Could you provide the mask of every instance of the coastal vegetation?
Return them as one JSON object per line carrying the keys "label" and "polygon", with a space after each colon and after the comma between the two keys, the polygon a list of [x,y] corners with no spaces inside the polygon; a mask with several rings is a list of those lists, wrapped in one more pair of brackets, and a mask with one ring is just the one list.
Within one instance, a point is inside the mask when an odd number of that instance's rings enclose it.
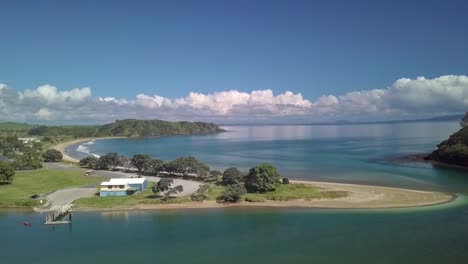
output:
{"label": "coastal vegetation", "polygon": [[222,183],[226,185],[239,183],[242,179],[242,177],[241,173],[237,168],[233,167],[226,169],[222,175]]}
{"label": "coastal vegetation", "polygon": [[46,150],[43,154],[43,158],[45,162],[59,162],[62,160],[63,156],[61,152],[57,150],[53,149],[48,149],[50,150]]}
{"label": "coastal vegetation", "polygon": [[160,120],[146,120],[126,119],[124,120],[116,120],[115,122],[103,125],[60,126],[35,126],[29,129],[28,134],[36,136],[71,136],[76,138],[83,137],[148,137],[172,135],[205,134],[222,132],[225,131],[215,124],[211,123],[197,122],[188,122],[184,121],[180,122],[172,122]]}
{"label": "coastal vegetation", "polygon": [[22,151],[22,155],[16,155],[15,159],[12,163],[16,170],[32,170],[42,168],[43,158],[41,153],[42,149],[37,148],[33,147],[25,147]]}
{"label": "coastal vegetation", "polygon": [[162,178],[162,179],[158,181],[158,183],[153,186],[152,189],[153,193],[157,195],[161,195],[162,193],[163,200],[166,200],[170,198],[174,195],[178,193],[183,192],[183,186],[181,185],[177,185],[179,186],[172,187],[173,181],[174,183],[173,179],[167,178]]}
{"label": "coastal vegetation", "polygon": [[271,164],[267,163],[263,163],[254,167],[250,169],[249,173],[244,180],[246,189],[251,193],[258,192],[262,193],[274,191],[276,187],[280,184],[280,176],[276,168]]}
{"label": "coastal vegetation", "polygon": [[244,194],[246,194],[247,191],[244,185],[240,183],[237,183],[233,184],[227,185],[220,195],[216,198],[218,201],[225,202],[239,202]]}
{"label": "coastal vegetation", "polygon": [[468,128],[467,124],[468,120],[468,112],[467,112],[460,123],[462,127],[459,131],[453,134],[446,140],[442,142],[438,145],[436,150],[426,157],[427,160],[432,160],[443,163],[461,166],[468,167]]}
{"label": "coastal vegetation", "polygon": [[9,163],[1,161],[0,162],[0,184],[8,184],[12,183],[15,175],[15,172],[13,166]]}

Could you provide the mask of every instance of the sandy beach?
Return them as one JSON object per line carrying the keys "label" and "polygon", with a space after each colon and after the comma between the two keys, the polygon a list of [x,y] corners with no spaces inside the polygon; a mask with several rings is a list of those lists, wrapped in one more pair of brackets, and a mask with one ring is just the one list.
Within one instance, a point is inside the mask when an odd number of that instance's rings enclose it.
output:
{"label": "sandy beach", "polygon": [[425,206],[440,204],[452,201],[457,197],[453,194],[405,189],[376,186],[323,182],[303,181],[290,181],[294,183],[308,184],[331,191],[346,191],[350,194],[344,198],[322,199],[279,201],[251,202],[229,203],[218,203],[215,201],[191,202],[168,204],[141,204],[130,207],[126,206],[107,208],[91,208],[79,207],[74,209],[80,211],[95,211],[118,210],[153,210],[176,209],[193,209],[216,208],[241,207],[288,207],[311,208],[361,209],[376,209],[403,208]]}
{"label": "sandy beach", "polygon": [[72,145],[93,140],[111,139],[124,138],[126,137],[100,137],[96,138],[82,138],[65,142],[55,145],[50,148],[55,149],[61,152],[63,156],[63,161],[68,162],[75,163],[79,163],[79,160],[68,155],[65,150],[71,145]]}

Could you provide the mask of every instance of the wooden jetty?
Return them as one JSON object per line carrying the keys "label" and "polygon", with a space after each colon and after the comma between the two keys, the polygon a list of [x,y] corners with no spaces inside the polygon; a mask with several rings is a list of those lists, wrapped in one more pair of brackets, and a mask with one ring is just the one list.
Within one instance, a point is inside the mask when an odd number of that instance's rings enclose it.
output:
{"label": "wooden jetty", "polygon": [[64,205],[66,206],[62,206],[60,209],[53,211],[49,212],[46,216],[46,220],[44,224],[48,225],[65,224],[70,224],[72,220],[71,210],[72,206],[70,205]]}

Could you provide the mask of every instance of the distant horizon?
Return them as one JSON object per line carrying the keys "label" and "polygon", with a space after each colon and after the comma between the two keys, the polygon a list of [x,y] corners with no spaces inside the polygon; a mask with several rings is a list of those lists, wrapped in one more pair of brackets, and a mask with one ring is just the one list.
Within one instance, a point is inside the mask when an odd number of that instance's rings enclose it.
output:
{"label": "distant horizon", "polygon": [[[370,124],[382,124],[401,123],[424,122],[459,122],[465,113],[458,113],[460,114],[444,115],[438,115],[426,118],[414,119],[403,119],[381,120],[370,120],[366,121],[352,120],[339,120],[324,122],[295,123],[293,122],[289,123],[285,122],[281,123],[270,122],[256,123],[250,123],[246,122],[242,123],[222,123],[200,121],[191,121],[181,120],[173,121],[161,119],[134,119],[137,120],[149,120],[147,121],[155,120],[159,120],[173,122],[180,122],[184,121],[189,122],[194,122],[213,123],[220,126],[245,126],[243,125],[252,126],[258,125],[261,126],[284,126],[293,125],[291,126],[300,125],[337,125]],[[0,125],[9,123],[14,124],[22,124],[36,126],[97,126],[112,123],[117,121],[126,120],[126,119],[117,119],[111,122],[91,123],[40,123],[26,122],[4,121],[0,120]],[[134,118],[127,118],[132,119]]]}

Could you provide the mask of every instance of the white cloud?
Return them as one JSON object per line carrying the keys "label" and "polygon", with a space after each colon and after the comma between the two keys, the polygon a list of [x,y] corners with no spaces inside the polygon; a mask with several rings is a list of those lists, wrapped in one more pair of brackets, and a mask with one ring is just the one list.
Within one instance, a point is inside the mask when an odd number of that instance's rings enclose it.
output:
{"label": "white cloud", "polygon": [[50,85],[43,85],[31,90],[17,91],[0,83],[0,114],[3,120],[23,121],[89,122],[104,122],[125,118],[155,118],[171,120],[202,120],[218,122],[238,122],[259,120],[268,122],[277,121],[301,122],[306,121],[330,121],[330,119],[364,119],[368,118],[379,119],[441,114],[462,112],[468,110],[468,76],[447,75],[432,79],[421,77],[414,79],[401,78],[388,88],[349,92],[343,95],[325,95],[314,101],[307,100],[299,93],[287,92],[275,95],[272,90],[257,90],[249,93],[232,90],[207,94],[191,92],[185,97],[172,99],[154,95],[139,94],[132,99],[109,97],[93,97],[89,87],[61,91]]}

